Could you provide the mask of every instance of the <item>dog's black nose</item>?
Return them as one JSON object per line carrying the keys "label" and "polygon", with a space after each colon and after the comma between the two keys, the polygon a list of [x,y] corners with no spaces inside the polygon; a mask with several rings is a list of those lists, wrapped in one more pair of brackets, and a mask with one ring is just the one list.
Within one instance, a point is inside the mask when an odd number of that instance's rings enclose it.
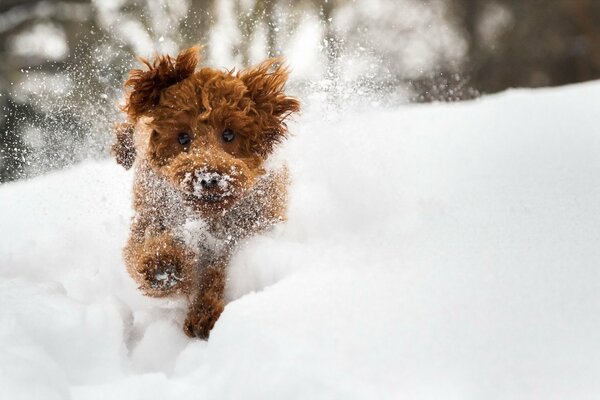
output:
{"label": "dog's black nose", "polygon": [[213,178],[201,179],[200,183],[202,187],[202,188],[209,189],[213,188],[217,186],[219,181],[218,178],[212,177]]}

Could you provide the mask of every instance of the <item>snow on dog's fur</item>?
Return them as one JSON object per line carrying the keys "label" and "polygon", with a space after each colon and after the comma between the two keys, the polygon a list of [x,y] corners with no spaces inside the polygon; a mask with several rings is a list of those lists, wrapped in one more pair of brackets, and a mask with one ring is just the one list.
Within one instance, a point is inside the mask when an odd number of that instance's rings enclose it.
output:
{"label": "snow on dog's fur", "polygon": [[[270,170],[265,169],[265,162],[277,143],[286,138],[287,130],[284,120],[299,109],[299,100],[285,95],[283,91],[289,73],[279,59],[270,59],[255,67],[238,72],[224,71],[206,67],[197,70],[198,48],[183,50],[177,57],[158,56],[151,62],[142,59],[147,68],[132,70],[125,84],[130,89],[123,111],[128,115],[128,122],[117,126],[113,152],[118,162],[127,168],[135,165],[134,200],[135,215],[124,254],[127,269],[146,295],[158,297],[185,295],[189,300],[189,310],[183,328],[187,335],[206,338],[224,308],[223,292],[227,265],[237,242],[242,238],[261,231],[285,218],[288,179],[285,166]],[[203,226],[191,241],[186,226]]]}

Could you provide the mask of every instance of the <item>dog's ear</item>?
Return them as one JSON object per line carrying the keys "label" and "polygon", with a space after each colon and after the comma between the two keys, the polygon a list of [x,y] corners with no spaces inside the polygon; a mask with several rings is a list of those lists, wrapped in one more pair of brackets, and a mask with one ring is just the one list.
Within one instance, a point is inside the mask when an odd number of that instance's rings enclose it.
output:
{"label": "dog's ear", "polygon": [[193,74],[199,61],[199,55],[200,47],[193,47],[182,51],[176,58],[166,55],[157,55],[152,62],[142,58],[139,60],[146,65],[147,69],[134,69],[130,71],[129,76],[125,83],[125,87],[131,88],[126,102],[122,109],[134,123],[141,117],[148,114],[150,110],[158,104],[161,92],[166,88],[174,84],[183,80]]}
{"label": "dog's ear", "polygon": [[289,73],[288,67],[284,66],[282,58],[274,58],[267,60],[256,66],[241,71],[238,76],[248,89],[248,93],[256,105],[259,110],[275,117],[281,122],[291,114],[300,110],[300,104],[299,100],[293,97],[286,96],[283,92]]}
{"label": "dog's ear", "polygon": [[133,136],[134,132],[134,125],[127,122],[123,122],[115,125],[114,128],[115,140],[111,147],[111,154],[115,157],[116,161],[126,169],[130,169],[136,159],[136,151],[134,145],[134,140]]}

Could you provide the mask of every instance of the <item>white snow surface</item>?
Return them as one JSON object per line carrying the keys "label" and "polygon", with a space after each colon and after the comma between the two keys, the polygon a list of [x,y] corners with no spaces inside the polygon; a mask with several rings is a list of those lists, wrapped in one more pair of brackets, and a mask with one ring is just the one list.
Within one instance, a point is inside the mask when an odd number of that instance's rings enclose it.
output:
{"label": "white snow surface", "polygon": [[70,169],[0,187],[0,398],[12,399],[554,399],[592,399],[600,394],[600,133],[598,113],[600,81],[556,89],[516,90],[460,104],[410,105],[388,110],[360,109],[327,116],[308,110],[291,128],[296,134],[281,150],[293,174],[288,222],[267,234],[249,239],[237,253],[230,268],[227,292],[230,301],[207,342],[187,338],[180,329],[185,310],[180,302],[142,297],[124,270],[121,254],[131,216],[130,191],[132,175],[110,161],[82,163]]}

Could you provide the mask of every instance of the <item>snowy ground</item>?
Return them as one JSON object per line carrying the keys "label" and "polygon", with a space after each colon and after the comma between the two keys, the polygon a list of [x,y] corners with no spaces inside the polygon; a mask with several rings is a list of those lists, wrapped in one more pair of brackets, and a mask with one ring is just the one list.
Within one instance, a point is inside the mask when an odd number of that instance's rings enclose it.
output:
{"label": "snowy ground", "polygon": [[187,339],[179,329],[184,314],[179,304],[141,297],[125,272],[119,255],[128,227],[131,175],[110,162],[88,163],[28,181],[0,186],[0,397],[10,399],[457,399],[561,399],[596,398],[600,393],[600,137],[598,113],[600,82],[552,90],[514,91],[468,103],[407,106],[395,110],[350,112],[324,119],[309,110],[294,127],[297,136],[283,149],[295,176],[289,222],[272,233],[250,240],[234,259],[227,293],[231,300],[207,342]]}

